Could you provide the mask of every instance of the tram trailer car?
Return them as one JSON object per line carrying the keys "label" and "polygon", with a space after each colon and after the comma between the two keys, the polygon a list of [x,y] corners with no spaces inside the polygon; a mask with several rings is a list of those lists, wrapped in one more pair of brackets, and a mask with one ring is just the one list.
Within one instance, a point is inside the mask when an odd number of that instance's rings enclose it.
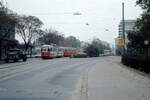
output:
{"label": "tram trailer car", "polygon": [[64,57],[76,56],[77,54],[77,52],[75,48],[67,47],[65,47],[64,50]]}
{"label": "tram trailer car", "polygon": [[57,47],[57,58],[63,57],[64,55],[64,47]]}
{"label": "tram trailer car", "polygon": [[71,49],[68,47],[64,47],[64,57],[70,57],[71,55]]}

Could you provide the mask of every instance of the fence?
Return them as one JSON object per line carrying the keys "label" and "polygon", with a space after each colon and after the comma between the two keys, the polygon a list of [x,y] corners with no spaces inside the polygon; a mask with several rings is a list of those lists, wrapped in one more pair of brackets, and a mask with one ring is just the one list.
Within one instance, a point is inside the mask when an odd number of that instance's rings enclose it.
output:
{"label": "fence", "polygon": [[137,56],[126,55],[122,56],[122,59],[121,60],[123,64],[136,69],[143,71],[147,73],[150,73],[150,57],[146,56]]}

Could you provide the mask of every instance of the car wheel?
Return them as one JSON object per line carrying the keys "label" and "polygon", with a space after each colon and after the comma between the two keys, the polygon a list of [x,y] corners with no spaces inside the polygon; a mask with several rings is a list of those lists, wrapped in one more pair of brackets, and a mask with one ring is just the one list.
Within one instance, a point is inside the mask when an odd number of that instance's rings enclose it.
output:
{"label": "car wheel", "polygon": [[7,64],[9,62],[7,58],[5,61]]}

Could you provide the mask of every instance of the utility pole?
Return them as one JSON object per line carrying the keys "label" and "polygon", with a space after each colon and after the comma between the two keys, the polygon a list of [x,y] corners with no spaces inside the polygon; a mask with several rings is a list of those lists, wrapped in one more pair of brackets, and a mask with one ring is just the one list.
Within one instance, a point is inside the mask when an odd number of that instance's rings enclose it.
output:
{"label": "utility pole", "polygon": [[123,35],[124,45],[122,47],[122,53],[124,56],[125,52],[125,25],[124,12],[124,1],[122,4],[122,29]]}

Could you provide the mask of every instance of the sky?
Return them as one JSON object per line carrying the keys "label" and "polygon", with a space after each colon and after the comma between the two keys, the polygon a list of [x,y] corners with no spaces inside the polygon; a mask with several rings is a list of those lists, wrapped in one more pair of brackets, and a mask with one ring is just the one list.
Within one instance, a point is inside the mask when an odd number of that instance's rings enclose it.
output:
{"label": "sky", "polygon": [[[95,37],[112,44],[114,44],[114,40],[118,35],[118,27],[119,23],[122,18],[122,2],[126,3],[125,4],[125,19],[135,19],[140,16],[140,15],[142,11],[138,5],[137,7],[135,3],[136,1],[137,0],[3,0],[8,3],[7,4],[8,8],[21,15],[31,15],[36,16],[43,21],[44,24],[43,29],[50,28],[57,30],[62,33],[66,36],[68,36],[72,35],[76,37],[82,41],[89,41],[93,38]],[[80,15],[74,15],[72,14],[76,12],[80,12],[82,14]]]}

